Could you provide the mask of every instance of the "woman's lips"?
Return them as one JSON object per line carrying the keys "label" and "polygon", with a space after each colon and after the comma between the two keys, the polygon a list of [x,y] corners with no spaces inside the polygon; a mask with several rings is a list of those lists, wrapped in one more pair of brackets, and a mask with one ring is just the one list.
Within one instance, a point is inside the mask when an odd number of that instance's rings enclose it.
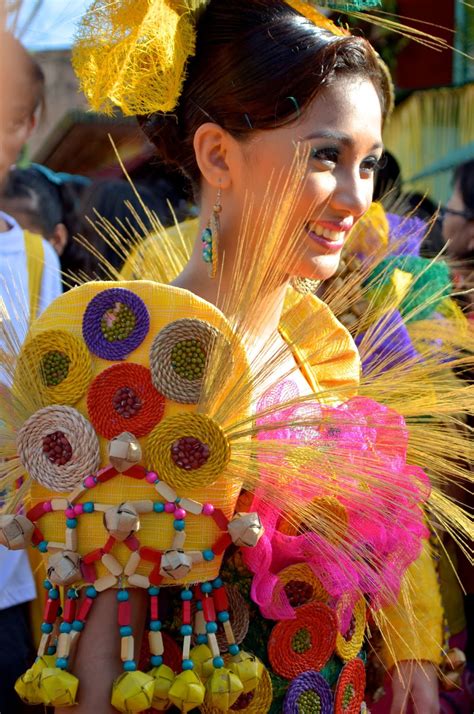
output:
{"label": "woman's lips", "polygon": [[323,248],[324,248],[326,253],[335,253],[340,252],[344,244],[346,234],[350,228],[348,227],[340,227],[336,230],[328,226],[335,224],[319,223],[308,223],[305,228],[309,238]]}

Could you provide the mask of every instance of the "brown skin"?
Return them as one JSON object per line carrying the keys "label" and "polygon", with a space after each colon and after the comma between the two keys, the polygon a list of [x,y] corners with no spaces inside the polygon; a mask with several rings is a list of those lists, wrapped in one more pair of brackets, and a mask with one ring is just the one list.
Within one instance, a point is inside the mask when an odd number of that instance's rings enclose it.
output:
{"label": "brown skin", "polygon": [[[201,192],[201,231],[205,227],[215,201],[218,187],[222,190],[220,246],[227,259],[220,262],[218,279],[210,280],[202,259],[199,239],[188,264],[174,283],[215,304],[218,288],[223,294],[230,289],[240,221],[249,191],[255,198],[255,207],[262,204],[271,172],[288,171],[298,145],[309,146],[320,153],[309,158],[306,178],[289,231],[301,235],[295,274],[320,279],[329,278],[338,268],[340,253],[329,253],[308,238],[304,230],[309,210],[313,221],[357,221],[371,205],[373,187],[373,168],[382,151],[381,129],[382,121],[380,102],[372,83],[352,77],[350,81],[343,79],[322,91],[299,120],[278,130],[257,132],[246,142],[237,141],[218,125],[206,122],[197,131],[193,142],[202,177]],[[110,683],[117,674],[117,643],[115,613],[109,593],[108,600],[85,630],[73,671],[86,683],[80,690],[80,704],[72,710],[56,710],[61,714],[73,711],[77,714],[89,714],[93,711],[110,712]],[[282,341],[277,332],[289,274],[274,290],[263,296],[255,310],[261,314],[264,306],[265,322],[261,327],[255,350],[282,349]],[[416,673],[408,685],[409,695],[424,714],[436,714],[437,686],[435,677],[426,678],[419,666],[409,664]],[[344,134],[344,140],[329,138],[306,139],[316,131]],[[397,703],[406,691],[400,681],[393,684]],[[276,211],[283,196],[273,196]],[[257,250],[250,240],[245,250]],[[294,365],[292,355],[288,352],[288,366]],[[93,659],[84,654],[90,647],[93,651]],[[426,708],[420,708],[428,699],[434,703]],[[403,714],[404,706],[390,713]],[[428,664],[427,669],[432,673],[435,668]],[[334,148],[339,155],[334,161]]]}
{"label": "brown skin", "polygon": [[[468,221],[465,217],[454,214],[447,213],[443,221],[443,237],[447,244],[447,254],[454,259],[462,259],[467,255],[472,254],[474,250],[474,220]],[[459,185],[457,183],[447,204],[447,208],[456,211],[463,212],[468,210],[463,200]]]}

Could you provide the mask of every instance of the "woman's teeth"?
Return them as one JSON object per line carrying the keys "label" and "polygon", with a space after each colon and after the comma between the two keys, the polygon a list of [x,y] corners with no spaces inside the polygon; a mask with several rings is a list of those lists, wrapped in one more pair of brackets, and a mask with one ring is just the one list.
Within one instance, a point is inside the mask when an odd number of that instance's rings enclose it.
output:
{"label": "woman's teeth", "polygon": [[310,224],[308,229],[316,234],[316,235],[321,236],[331,241],[340,241],[344,236],[344,231],[333,231],[323,227],[318,224]]}

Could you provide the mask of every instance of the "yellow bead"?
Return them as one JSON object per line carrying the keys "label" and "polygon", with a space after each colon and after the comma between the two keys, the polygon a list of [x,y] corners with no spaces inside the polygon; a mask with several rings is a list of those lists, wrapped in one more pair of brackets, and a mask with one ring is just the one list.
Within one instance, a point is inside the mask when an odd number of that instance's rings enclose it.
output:
{"label": "yellow bead", "polygon": [[244,692],[247,693],[256,689],[260,682],[264,671],[264,667],[261,661],[253,655],[246,652],[242,651],[228,662],[228,669],[235,674],[239,678],[242,683]]}
{"label": "yellow bead", "polygon": [[201,706],[204,700],[205,692],[205,687],[196,673],[192,670],[186,670],[177,675],[169,691],[169,697],[171,701],[181,712],[185,713],[196,707]]}
{"label": "yellow bead", "polygon": [[206,701],[210,707],[214,707],[226,711],[230,709],[244,691],[243,685],[238,676],[226,668],[220,668],[215,670],[211,677],[208,680],[206,684]]}
{"label": "yellow bead", "polygon": [[162,711],[167,709],[171,706],[171,702],[169,698],[169,691],[175,679],[175,675],[173,671],[169,666],[163,664],[152,669],[148,673],[154,680],[154,694],[152,704],[153,708]]}
{"label": "yellow bead", "polygon": [[48,706],[55,707],[66,707],[76,705],[76,698],[79,681],[74,675],[64,670],[54,667],[43,669],[40,675],[39,691],[42,695],[43,703]]}
{"label": "yellow bead", "polygon": [[125,672],[117,678],[113,685],[111,703],[117,710],[126,714],[134,714],[150,708],[153,700],[155,683],[153,677],[140,671]]}

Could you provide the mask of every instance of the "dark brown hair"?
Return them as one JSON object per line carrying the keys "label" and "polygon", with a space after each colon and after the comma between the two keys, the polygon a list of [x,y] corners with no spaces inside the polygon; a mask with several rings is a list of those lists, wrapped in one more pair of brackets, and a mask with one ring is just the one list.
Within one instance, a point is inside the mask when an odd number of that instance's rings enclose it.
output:
{"label": "dark brown hair", "polygon": [[193,147],[194,134],[201,124],[212,120],[236,138],[244,139],[254,131],[274,129],[292,121],[307,108],[319,90],[333,81],[335,77],[347,74],[367,77],[373,82],[380,99],[384,117],[387,110],[390,93],[387,77],[381,69],[375,52],[366,40],[356,37],[340,37],[316,26],[294,10],[282,0],[212,0],[198,21],[196,54],[188,62],[187,75],[177,109],[171,114],[157,113],[139,118],[140,125],[157,149],[159,158],[166,163],[179,167],[191,181],[195,189],[199,188],[200,176]]}

